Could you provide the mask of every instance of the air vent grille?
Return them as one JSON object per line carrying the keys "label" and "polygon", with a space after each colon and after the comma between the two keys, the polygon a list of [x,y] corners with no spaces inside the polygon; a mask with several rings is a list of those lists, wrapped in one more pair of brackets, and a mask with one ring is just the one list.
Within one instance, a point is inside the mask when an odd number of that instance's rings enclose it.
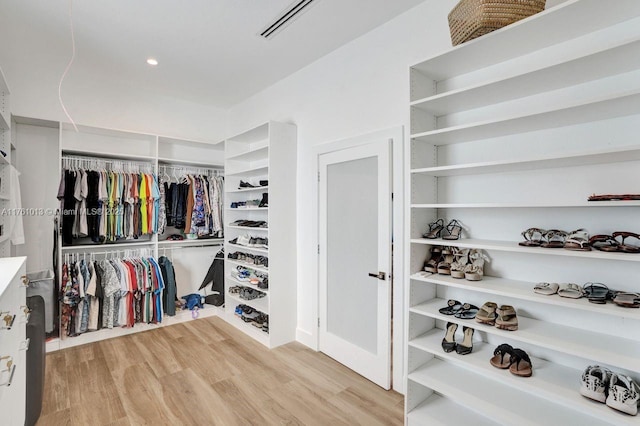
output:
{"label": "air vent grille", "polygon": [[267,25],[260,33],[260,36],[266,39],[270,39],[291,23],[305,11],[308,10],[309,6],[317,0],[303,0],[299,1],[296,1],[291,5],[272,22]]}

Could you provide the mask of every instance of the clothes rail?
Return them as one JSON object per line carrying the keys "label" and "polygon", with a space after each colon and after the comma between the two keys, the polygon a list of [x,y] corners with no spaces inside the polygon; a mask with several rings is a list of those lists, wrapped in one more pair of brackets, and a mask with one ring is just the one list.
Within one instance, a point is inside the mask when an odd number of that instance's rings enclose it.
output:
{"label": "clothes rail", "polygon": [[202,167],[186,166],[178,165],[174,166],[161,164],[159,166],[159,170],[161,174],[171,175],[176,176],[190,174],[198,175],[215,176],[223,176],[225,170],[221,167]]}
{"label": "clothes rail", "polygon": [[65,263],[76,261],[83,259],[95,259],[97,255],[101,257],[103,256],[110,259],[138,257],[150,257],[154,256],[154,249],[126,249],[124,250],[119,250],[96,252],[72,253],[66,253],[62,256]]}
{"label": "clothes rail", "polygon": [[62,162],[63,168],[71,170],[84,169],[97,170],[102,169],[114,171],[120,171],[133,173],[139,172],[154,173],[154,166],[152,163],[136,161],[109,159],[103,159],[91,157],[75,156],[70,156],[66,155],[62,157]]}
{"label": "clothes rail", "polygon": [[202,244],[189,244],[181,245],[179,244],[168,246],[159,247],[158,250],[162,252],[164,254],[168,251],[170,251],[174,249],[195,248],[210,247],[220,247],[224,245],[223,243],[208,244],[204,243]]}

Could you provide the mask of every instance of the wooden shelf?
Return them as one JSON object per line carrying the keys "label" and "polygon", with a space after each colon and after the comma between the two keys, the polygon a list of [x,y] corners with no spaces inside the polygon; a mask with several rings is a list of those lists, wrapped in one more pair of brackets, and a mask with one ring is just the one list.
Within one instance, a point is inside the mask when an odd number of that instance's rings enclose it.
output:
{"label": "wooden shelf", "polygon": [[267,248],[263,248],[251,247],[235,244],[227,243],[227,245],[231,248],[233,248],[241,251],[243,250],[247,250],[261,253],[268,254],[269,250]]}
{"label": "wooden shelf", "polygon": [[535,158],[473,163],[436,167],[413,169],[411,174],[422,174],[430,176],[441,177],[468,175],[521,171],[539,170],[546,169],[572,167],[632,161],[640,161],[640,145],[620,147],[571,153],[559,156],[544,156]]}
{"label": "wooden shelf", "polygon": [[445,128],[411,135],[413,140],[429,143],[438,146],[442,145],[460,143],[522,133],[543,129],[561,127],[630,115],[640,112],[640,91],[632,91],[599,98],[587,102],[580,102],[562,106],[554,104],[555,108],[524,115],[517,115]]}
{"label": "wooden shelf", "polygon": [[226,193],[239,193],[252,192],[263,191],[268,190],[269,186],[260,186],[262,187],[249,188],[245,188],[233,190],[226,190]]}
{"label": "wooden shelf", "polygon": [[456,279],[446,275],[433,274],[426,272],[418,272],[409,277],[415,281],[463,289],[485,294],[501,296],[551,305],[571,309],[635,320],[640,320],[640,309],[623,308],[612,303],[602,304],[590,303],[586,298],[574,299],[561,297],[557,294],[548,296],[536,293],[532,290],[537,283],[486,276],[480,281],[474,282],[463,279]]}
{"label": "wooden shelf", "polygon": [[579,208],[610,207],[640,207],[640,201],[604,201],[592,202],[584,201],[586,202],[564,203],[540,203],[536,204],[530,203],[470,203],[448,204],[412,204],[410,208],[423,209],[427,209],[431,208],[440,209],[458,209],[481,208],[554,208]]}
{"label": "wooden shelf", "polygon": [[461,367],[477,375],[512,388],[517,392],[522,391],[532,395],[523,398],[540,398],[560,405],[576,412],[588,415],[599,421],[619,425],[633,425],[638,423],[636,419],[611,409],[604,404],[597,404],[578,393],[581,371],[533,357],[531,357],[533,368],[533,377],[523,378],[513,375],[507,370],[498,369],[492,366],[489,361],[493,356],[494,346],[481,342],[474,342],[473,352],[469,355],[461,356],[454,352],[448,354],[442,350],[441,343],[445,330],[436,329],[409,342],[409,346],[429,352],[451,364]]}
{"label": "wooden shelf", "polygon": [[640,351],[640,342],[613,336],[583,330],[558,324],[551,323],[524,317],[518,315],[519,327],[517,331],[505,331],[493,326],[478,323],[473,320],[462,320],[454,317],[440,314],[438,310],[447,305],[447,300],[437,298],[410,308],[410,312],[447,322],[451,322],[471,327],[478,331],[485,332],[509,339],[550,349],[558,352],[609,365],[613,365],[636,372],[640,372],[640,364],[637,360],[637,355]]}
{"label": "wooden shelf", "polygon": [[433,394],[418,406],[407,414],[407,426],[450,426],[455,418],[455,424],[465,425],[484,426],[496,426],[495,421],[485,417],[460,405],[455,403],[450,399]]}
{"label": "wooden shelf", "polygon": [[577,251],[562,249],[552,249],[537,247],[518,246],[518,242],[510,241],[503,241],[472,239],[446,240],[438,239],[429,239],[419,238],[410,240],[412,244],[421,244],[443,246],[451,246],[463,248],[476,248],[480,249],[511,252],[555,256],[561,256],[594,259],[612,260],[632,262],[640,262],[640,253],[603,252],[598,250],[584,251]]}
{"label": "wooden shelf", "polygon": [[[510,77],[493,79],[480,84],[439,94],[412,102],[411,106],[436,116],[440,116],[490,105],[578,84],[634,70],[640,68],[640,40],[626,41],[613,48],[604,37],[601,41],[602,46],[594,47],[595,51],[573,58],[574,54],[569,53],[570,57],[557,55],[553,63],[532,68],[523,73]],[[575,73],[578,68],[581,73]]]}
{"label": "wooden shelf", "polygon": [[[413,66],[417,70],[437,81],[468,73],[547,47],[584,35],[629,19],[640,14],[640,4],[635,0],[618,0],[615,8],[603,8],[601,0],[568,0],[560,5],[491,33],[448,50]],[[567,23],[579,21],[580,25]]]}
{"label": "wooden shelf", "polygon": [[269,273],[269,270],[266,268],[250,264],[227,258],[226,261],[234,265],[245,267],[245,268],[259,272],[267,274]]}

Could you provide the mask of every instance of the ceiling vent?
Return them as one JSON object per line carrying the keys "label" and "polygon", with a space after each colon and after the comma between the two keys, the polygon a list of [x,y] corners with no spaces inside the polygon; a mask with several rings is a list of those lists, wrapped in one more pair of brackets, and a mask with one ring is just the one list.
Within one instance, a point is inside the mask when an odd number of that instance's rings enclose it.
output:
{"label": "ceiling vent", "polygon": [[303,0],[301,1],[296,1],[292,4],[273,21],[266,26],[260,33],[260,36],[268,40],[273,37],[300,16],[301,16],[304,11],[308,10],[311,5],[318,0]]}

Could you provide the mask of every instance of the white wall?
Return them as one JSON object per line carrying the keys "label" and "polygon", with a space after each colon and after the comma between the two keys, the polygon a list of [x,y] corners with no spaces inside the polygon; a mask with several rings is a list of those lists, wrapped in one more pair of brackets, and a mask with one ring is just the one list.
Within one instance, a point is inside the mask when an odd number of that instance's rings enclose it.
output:
{"label": "white wall", "polygon": [[318,274],[315,219],[316,200],[313,188],[317,185],[314,173],[316,160],[314,149],[316,145],[401,125],[409,126],[409,66],[451,47],[447,17],[456,0],[429,0],[380,27],[346,45],[231,109],[229,113],[229,134],[235,134],[268,120],[296,123],[298,130],[298,316],[298,337],[304,343],[314,346],[317,336],[317,298],[315,281]]}

